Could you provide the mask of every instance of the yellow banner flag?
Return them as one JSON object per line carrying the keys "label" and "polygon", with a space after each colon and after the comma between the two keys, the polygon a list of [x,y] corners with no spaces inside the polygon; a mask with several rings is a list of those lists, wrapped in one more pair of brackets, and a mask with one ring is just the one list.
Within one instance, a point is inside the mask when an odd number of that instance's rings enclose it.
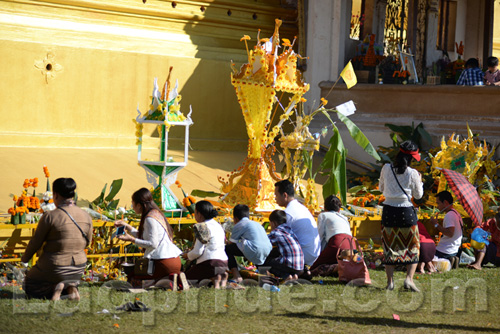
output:
{"label": "yellow banner flag", "polygon": [[340,75],[343,79],[346,84],[348,89],[349,89],[355,85],[356,85],[357,81],[357,79],[352,66],[351,62],[350,60],[343,70]]}

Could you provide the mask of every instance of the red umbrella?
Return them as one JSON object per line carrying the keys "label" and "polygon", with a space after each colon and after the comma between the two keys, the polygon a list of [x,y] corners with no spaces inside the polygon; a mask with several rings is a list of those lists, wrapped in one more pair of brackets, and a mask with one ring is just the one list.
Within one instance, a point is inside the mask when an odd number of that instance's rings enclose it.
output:
{"label": "red umbrella", "polygon": [[449,185],[454,193],[457,197],[467,213],[469,214],[471,218],[473,223],[478,226],[482,223],[483,213],[483,205],[480,197],[475,187],[461,174],[455,171],[447,169],[441,169]]}

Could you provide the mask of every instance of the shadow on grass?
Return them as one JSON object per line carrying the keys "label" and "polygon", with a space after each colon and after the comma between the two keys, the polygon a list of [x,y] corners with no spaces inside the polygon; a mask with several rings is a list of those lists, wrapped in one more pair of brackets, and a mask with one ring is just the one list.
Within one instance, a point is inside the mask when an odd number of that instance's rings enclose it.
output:
{"label": "shadow on grass", "polygon": [[412,322],[384,318],[366,317],[361,318],[357,317],[331,316],[325,316],[305,314],[284,314],[278,316],[293,318],[305,318],[309,319],[313,318],[323,320],[337,321],[346,323],[347,322],[358,324],[373,326],[373,325],[382,326],[388,326],[398,328],[417,328],[422,329],[422,328],[446,330],[455,330],[463,332],[476,332],[480,331],[485,332],[492,332],[496,333],[500,332],[500,328],[491,328],[474,326],[470,326],[447,324],[435,324]]}

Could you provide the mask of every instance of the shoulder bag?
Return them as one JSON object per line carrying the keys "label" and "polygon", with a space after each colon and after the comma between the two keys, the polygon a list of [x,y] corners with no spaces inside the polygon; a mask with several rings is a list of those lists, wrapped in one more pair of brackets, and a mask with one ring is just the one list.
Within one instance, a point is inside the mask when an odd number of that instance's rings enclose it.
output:
{"label": "shoulder bag", "polygon": [[411,206],[415,215],[416,220],[418,221],[418,216],[414,206],[409,195],[408,194],[401,185],[398,179],[394,170],[394,168],[391,163],[390,167],[392,172],[400,188],[406,196],[411,204]]}
{"label": "shoulder bag", "polygon": [[[363,253],[359,244],[356,238],[352,237],[351,242],[346,236],[341,242],[338,249],[337,254],[338,267],[339,281],[346,282],[344,283],[352,282],[353,285],[370,285],[371,281],[367,267],[365,263]],[[355,260],[353,255],[347,259],[338,258],[342,249],[340,247],[346,239],[348,240],[351,254],[355,254],[354,253],[355,246],[359,252],[355,255],[358,255],[358,261]],[[353,245],[354,242],[356,246]]]}

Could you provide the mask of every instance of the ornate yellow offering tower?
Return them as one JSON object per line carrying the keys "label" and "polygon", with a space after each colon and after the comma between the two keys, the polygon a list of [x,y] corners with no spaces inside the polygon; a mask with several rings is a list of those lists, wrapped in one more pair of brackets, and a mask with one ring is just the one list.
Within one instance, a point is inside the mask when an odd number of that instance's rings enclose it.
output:
{"label": "ornate yellow offering tower", "polygon": [[[275,30],[271,39],[258,39],[255,48],[249,51],[247,45],[248,63],[243,65],[239,71],[233,66],[232,80],[244,118],[249,139],[248,154],[242,166],[229,175],[227,183],[223,178],[219,177],[224,195],[221,201],[229,205],[245,204],[256,210],[269,211],[276,208],[274,197],[274,183],[281,179],[275,173],[274,163],[272,157],[274,152],[273,140],[279,132],[283,123],[290,116],[301,99],[302,95],[308,91],[309,85],[303,82],[301,74],[296,68],[298,55],[293,52],[293,44],[283,38],[283,53],[278,54],[280,40],[279,35],[280,20],[276,20]],[[278,123],[270,132],[271,114],[273,105],[279,101],[275,94],[279,91],[293,94]],[[247,42],[251,38],[245,35],[241,40]]]}

